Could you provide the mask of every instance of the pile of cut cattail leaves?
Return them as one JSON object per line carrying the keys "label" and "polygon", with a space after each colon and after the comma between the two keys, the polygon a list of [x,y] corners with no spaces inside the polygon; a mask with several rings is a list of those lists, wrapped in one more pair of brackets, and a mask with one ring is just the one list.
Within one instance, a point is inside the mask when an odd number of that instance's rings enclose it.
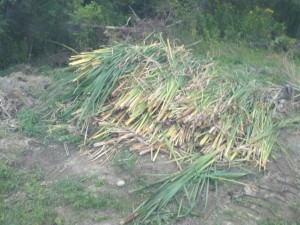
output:
{"label": "pile of cut cattail leaves", "polygon": [[[86,128],[92,122],[98,126],[97,132],[88,137],[86,142],[89,146],[88,155],[93,160],[111,158],[118,150],[126,148],[143,155],[148,153],[154,161],[159,153],[168,154],[177,164],[181,171],[156,183],[157,188],[153,195],[136,209],[132,215],[120,222],[124,224],[134,219],[141,224],[153,219],[160,220],[164,214],[180,217],[192,212],[200,194],[208,191],[209,180],[230,180],[245,173],[232,173],[216,170],[216,165],[249,162],[261,169],[265,169],[268,158],[276,140],[279,128],[285,125],[284,119],[278,120],[273,116],[282,100],[291,101],[297,90],[294,87],[292,93],[285,93],[286,88],[260,82],[247,75],[225,75],[215,70],[214,63],[210,60],[194,58],[183,46],[171,47],[170,43],[162,40],[151,44],[138,46],[120,45],[72,56],[70,66],[76,70],[75,75],[68,77],[53,89],[49,96],[56,105],[55,113],[67,114],[80,125]],[[178,203],[178,211],[170,213],[167,205],[175,199]],[[289,123],[300,121],[295,116]]]}

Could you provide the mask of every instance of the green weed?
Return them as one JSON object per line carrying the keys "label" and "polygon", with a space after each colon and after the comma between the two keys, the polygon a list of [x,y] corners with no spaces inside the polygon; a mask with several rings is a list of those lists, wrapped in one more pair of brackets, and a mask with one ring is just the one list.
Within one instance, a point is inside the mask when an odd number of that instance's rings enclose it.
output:
{"label": "green weed", "polygon": [[37,136],[43,134],[44,129],[45,131],[45,126],[44,126],[39,123],[40,121],[40,117],[36,111],[32,109],[28,108],[24,108],[19,111],[18,111],[16,116],[18,123],[18,127],[20,131],[26,135],[31,137],[33,136]]}
{"label": "green weed", "polygon": [[0,131],[0,139],[2,139],[6,137],[7,136],[7,132],[5,130],[1,130],[3,131]]}
{"label": "green weed", "polygon": [[259,225],[287,225],[289,224],[285,221],[281,219],[275,218],[277,219],[266,218],[268,219],[264,219],[259,222]]}
{"label": "green weed", "polygon": [[299,212],[300,215],[300,202],[293,202],[292,207],[294,210]]}
{"label": "green weed", "polygon": [[258,206],[263,206],[263,201],[260,199],[256,199],[253,203]]}
{"label": "green weed", "polygon": [[246,200],[244,198],[237,196],[233,196],[232,199],[235,204],[242,206],[246,206],[248,204]]}
{"label": "green weed", "polygon": [[205,52],[217,62],[219,71],[224,74],[239,74],[241,73],[246,74],[252,78],[262,81],[275,83],[280,84],[284,83],[288,80],[294,80],[290,77],[297,76],[299,79],[300,60],[292,55],[284,53],[278,53],[271,50],[266,49],[252,48],[246,46],[242,44],[234,44],[226,42],[220,42],[212,41],[210,42],[205,42],[201,43],[201,48],[200,54],[204,54],[202,53]]}
{"label": "green weed", "polygon": [[[59,218],[55,208],[61,206],[68,208],[77,215],[79,213],[82,218],[81,212],[85,210],[96,210],[100,209],[104,211],[109,210],[117,210],[123,212],[128,208],[128,203],[125,198],[112,191],[108,191],[100,190],[94,193],[87,188],[87,182],[90,182],[89,178],[83,177],[73,179],[69,178],[56,182],[47,186],[40,185],[43,178],[43,174],[41,170],[35,170],[29,173],[22,172],[8,165],[4,162],[0,160],[0,224],[7,225],[16,225],[20,224],[25,225],[51,225],[55,224],[57,225],[64,224],[63,218]],[[95,216],[93,220],[100,222],[109,218],[106,216]],[[102,187],[105,184],[103,180],[98,179],[95,183]]]}
{"label": "green weed", "polygon": [[97,193],[96,197],[90,190],[89,190],[84,186],[85,179],[80,178],[74,179],[68,178],[57,183],[54,188],[57,190],[58,194],[62,199],[64,204],[72,206],[76,210],[83,209],[87,209],[94,208],[92,209],[109,208],[123,209],[122,200],[125,199],[118,198],[114,195],[109,192]]}
{"label": "green weed", "polygon": [[79,144],[83,139],[81,136],[73,134],[70,134],[66,127],[64,126],[61,127],[61,128],[53,130],[48,127],[46,131],[45,130],[46,134],[45,137],[46,139],[55,140],[63,142],[71,143],[75,144]]}
{"label": "green weed", "polygon": [[228,209],[230,210],[226,210],[223,212],[224,216],[232,218],[233,217],[235,217],[233,216],[237,213],[233,210]]}
{"label": "green weed", "polygon": [[137,155],[135,153],[131,152],[128,150],[121,150],[114,158],[114,159],[113,163],[115,171],[118,173],[133,174],[135,167],[137,159]]}
{"label": "green weed", "polygon": [[54,140],[64,142],[72,143],[76,144],[81,142],[82,141],[82,137],[78,135],[72,134],[69,133],[66,126],[58,126],[61,128],[56,129],[52,129],[50,130],[49,128],[53,122],[54,121],[48,120],[43,120],[42,116],[34,109],[24,108],[17,112],[17,114],[16,119],[17,117],[19,131],[27,136],[32,137],[41,137],[46,139],[47,140]]}
{"label": "green weed", "polygon": [[97,222],[101,222],[109,219],[110,217],[106,215],[102,215],[104,216],[95,216],[97,217],[93,218],[93,221]]}
{"label": "green weed", "polygon": [[11,156],[17,159],[21,158],[24,154],[24,150],[18,147],[13,147],[15,148],[4,149],[3,152],[5,152],[5,155],[10,156]]}
{"label": "green weed", "polygon": [[53,224],[56,213],[54,209],[51,205],[53,204],[53,199],[50,191],[40,185],[39,174],[33,173],[25,174],[7,165],[2,161],[0,161],[0,224],[6,225],[21,224],[27,225],[28,224],[46,224]]}
{"label": "green weed", "polygon": [[95,182],[95,186],[99,188],[100,187],[101,187],[106,184],[106,181],[102,179],[97,179],[93,182]]}
{"label": "green weed", "polygon": [[15,171],[11,169],[2,161],[0,161],[0,196],[2,197],[8,193],[8,192],[16,189],[20,184],[24,182],[24,180],[23,182],[24,177],[19,176]]}
{"label": "green weed", "polygon": [[280,205],[277,203],[273,202],[270,207],[270,209],[274,214],[278,214],[278,213],[280,209]]}
{"label": "green weed", "polygon": [[16,66],[10,66],[5,69],[0,70],[0,77],[4,77],[7,76],[16,71]]}
{"label": "green weed", "polygon": [[49,70],[50,74],[49,75],[47,71],[44,73],[48,76],[52,76],[51,77],[53,81],[54,82],[58,81],[65,77],[70,76],[74,76],[74,73],[70,72],[70,69],[69,68],[65,68],[53,69],[53,68]]}

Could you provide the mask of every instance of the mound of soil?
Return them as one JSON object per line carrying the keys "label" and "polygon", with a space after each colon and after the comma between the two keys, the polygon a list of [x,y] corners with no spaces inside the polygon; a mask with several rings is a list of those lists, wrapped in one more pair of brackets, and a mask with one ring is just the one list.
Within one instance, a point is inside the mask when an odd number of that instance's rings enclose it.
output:
{"label": "mound of soil", "polygon": [[14,72],[8,76],[0,78],[0,119],[5,120],[7,119],[12,120],[15,116],[16,112],[23,106],[30,107],[34,105],[41,92],[50,86],[51,80],[50,78],[41,76],[28,76],[21,72]]}

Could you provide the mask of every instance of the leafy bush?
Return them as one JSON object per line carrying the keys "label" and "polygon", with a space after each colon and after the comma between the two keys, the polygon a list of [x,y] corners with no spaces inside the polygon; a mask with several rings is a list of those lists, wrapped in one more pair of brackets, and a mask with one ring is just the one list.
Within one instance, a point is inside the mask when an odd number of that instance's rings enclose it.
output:
{"label": "leafy bush", "polygon": [[282,50],[286,51],[289,50],[289,49],[294,47],[297,43],[296,39],[291,38],[285,35],[282,35],[280,36],[273,41],[272,45],[274,48],[274,49],[278,50]]}
{"label": "leafy bush", "polygon": [[108,25],[121,26],[125,24],[128,19],[133,13],[129,6],[133,9],[135,14],[142,19],[158,19],[167,23],[170,27],[169,34],[188,43],[201,39],[208,40],[243,41],[252,45],[266,47],[277,37],[284,35],[300,39],[300,1],[290,0],[283,1],[279,0],[265,1],[258,0],[248,1],[226,0],[204,0],[200,1],[192,0],[155,0],[151,1],[137,0],[118,1],[114,0],[96,0],[92,1],[80,0],[57,0],[49,1],[27,0],[18,1],[14,0],[0,1],[0,68],[5,68],[11,64],[28,61],[33,58],[61,51],[61,46],[53,44],[53,41],[68,45],[77,50],[93,49],[107,43],[107,38],[103,33],[104,29],[95,27]]}
{"label": "leafy bush", "polygon": [[[185,22],[177,27],[186,37],[187,33],[194,40],[202,39],[206,40],[223,40],[231,42],[237,42],[241,41],[249,43],[253,46],[260,46],[265,47],[269,45],[274,38],[284,34],[285,28],[283,24],[276,21],[273,16],[274,12],[271,8],[261,8],[251,3],[240,3],[228,0],[226,1],[215,0],[209,1],[207,0],[200,3],[193,2],[195,3],[189,5],[188,8],[195,9],[185,13],[185,15],[179,14]],[[183,8],[173,8],[181,11]]]}
{"label": "leafy bush", "polygon": [[256,6],[255,10],[252,10],[247,13],[243,14],[240,21],[240,29],[241,37],[247,41],[249,41],[255,45],[261,46],[265,46],[270,44],[272,39],[281,35],[284,33],[284,28],[283,24],[276,22],[272,16],[273,10],[268,8],[266,9],[262,9]]}
{"label": "leafy bush", "polygon": [[26,60],[27,56],[27,46],[25,41],[24,40],[18,41],[14,40],[12,37],[0,32],[0,70],[1,68],[5,68],[8,66],[12,63],[16,63],[23,62]]}
{"label": "leafy bush", "polygon": [[26,135],[31,137],[34,136],[40,135],[45,129],[45,127],[44,127],[39,124],[40,118],[40,116],[33,110],[24,108],[19,111],[18,110],[17,117],[19,130],[25,134]]}
{"label": "leafy bush", "polygon": [[91,3],[86,5],[82,7],[78,7],[74,12],[71,17],[71,18],[73,22],[81,24],[81,26],[84,26],[84,29],[79,29],[73,33],[75,40],[75,44],[77,48],[83,50],[83,49],[99,47],[101,43],[102,45],[104,36],[100,34],[102,34],[101,30],[97,29],[92,26],[103,24],[104,20],[103,11],[101,5],[97,4],[96,2],[92,1]]}

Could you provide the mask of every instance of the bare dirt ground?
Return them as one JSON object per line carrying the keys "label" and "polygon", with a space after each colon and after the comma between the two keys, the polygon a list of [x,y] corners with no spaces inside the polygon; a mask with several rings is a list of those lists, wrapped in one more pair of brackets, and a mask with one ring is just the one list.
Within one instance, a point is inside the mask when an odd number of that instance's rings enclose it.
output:
{"label": "bare dirt ground", "polygon": [[[281,144],[287,147],[288,155],[275,149],[269,162],[267,171],[258,173],[258,170],[256,175],[242,181],[249,184],[245,186],[226,185],[220,186],[219,191],[218,201],[213,203],[218,208],[213,208],[212,212],[218,211],[220,224],[251,224],[255,225],[268,218],[275,220],[279,220],[286,221],[278,224],[300,224],[300,164],[300,135],[283,131],[279,137]],[[213,218],[216,213],[206,213],[210,225],[217,218]]]}
{"label": "bare dirt ground", "polygon": [[[119,219],[131,213],[132,201],[140,201],[131,191],[137,187],[136,182],[142,174],[170,173],[176,171],[176,166],[167,162],[167,156],[160,156],[156,162],[151,162],[149,156],[137,157],[133,170],[129,173],[116,170],[114,162],[109,162],[102,164],[98,162],[90,162],[82,153],[77,146],[68,145],[69,155],[67,156],[64,144],[59,142],[47,144],[38,139],[26,137],[16,131],[15,113],[23,106],[32,106],[36,99],[36,90],[40,91],[45,89],[50,82],[48,78],[37,76],[26,76],[21,73],[14,73],[8,77],[0,78],[0,128],[2,132],[0,139],[0,159],[5,160],[10,164],[25,171],[35,168],[39,168],[44,171],[45,177],[41,185],[48,185],[58,180],[68,177],[74,178],[83,176],[106,180],[103,191],[108,191],[116,193],[116,197],[122,196],[127,200],[129,205],[128,210],[104,212],[100,210],[84,211],[85,217],[78,216],[72,209],[65,207],[56,207],[59,217],[63,219],[64,224],[101,225],[112,225],[119,224]],[[228,184],[230,183],[219,184],[217,189],[210,190],[210,196],[207,210],[203,217],[189,217],[170,224],[187,225],[205,224],[210,225],[218,224],[227,225],[258,224],[262,225],[273,224],[277,225],[284,224],[290,224],[295,225],[300,224],[300,133],[286,131],[282,131],[279,137],[279,143],[286,148],[285,152],[275,148],[266,171],[259,172],[257,168],[251,168],[255,174],[241,180],[248,185]],[[90,218],[107,214],[111,214],[107,220],[96,222]],[[92,183],[87,186],[92,192],[97,193],[97,187]],[[117,187],[116,182],[123,179],[126,184],[122,187]]]}

